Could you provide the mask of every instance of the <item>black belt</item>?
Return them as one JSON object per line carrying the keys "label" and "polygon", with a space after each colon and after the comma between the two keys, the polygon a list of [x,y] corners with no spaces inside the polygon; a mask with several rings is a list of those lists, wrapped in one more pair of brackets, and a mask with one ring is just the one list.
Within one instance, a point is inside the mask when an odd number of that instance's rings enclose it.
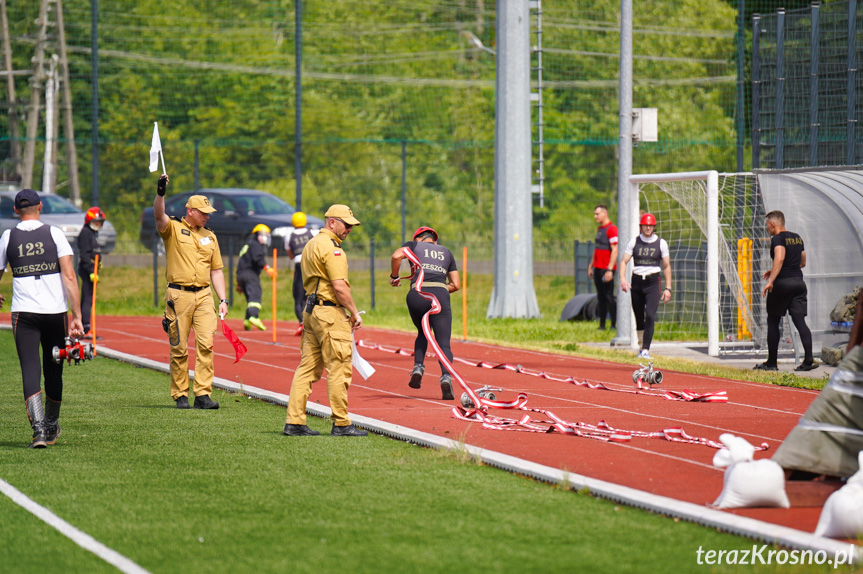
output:
{"label": "black belt", "polygon": [[176,289],[186,291],[193,292],[197,292],[208,287],[196,286],[186,286],[173,283],[169,283],[168,288]]}
{"label": "black belt", "polygon": [[330,301],[324,300],[318,300],[317,305],[323,306],[334,307],[339,307],[342,306],[338,304]]}
{"label": "black belt", "polygon": [[633,273],[633,278],[638,277],[642,279],[640,280],[647,281],[654,279],[652,278],[657,278],[660,274],[660,272],[656,272],[648,274],[645,275]]}

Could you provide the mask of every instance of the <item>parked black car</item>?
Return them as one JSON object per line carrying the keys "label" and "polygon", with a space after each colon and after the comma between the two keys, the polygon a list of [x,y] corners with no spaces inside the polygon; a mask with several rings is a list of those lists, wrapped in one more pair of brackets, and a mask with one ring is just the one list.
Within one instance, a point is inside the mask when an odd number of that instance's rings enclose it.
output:
{"label": "parked black car", "polygon": [[[205,195],[217,211],[211,214],[207,227],[215,233],[219,241],[220,249],[223,253],[238,252],[248,237],[255,225],[262,223],[270,227],[273,239],[273,246],[283,250],[284,238],[293,228],[291,220],[296,208],[267,192],[249,189],[223,188],[221,189],[202,189],[168,197],[166,201],[166,213],[170,216],[183,217],[186,213],[185,204],[191,195]],[[156,249],[160,253],[164,253],[164,246],[156,231],[152,207],[148,207],[142,213],[139,240],[150,251]],[[323,227],[324,223],[321,219],[307,215],[307,227],[313,230],[317,230]]]}

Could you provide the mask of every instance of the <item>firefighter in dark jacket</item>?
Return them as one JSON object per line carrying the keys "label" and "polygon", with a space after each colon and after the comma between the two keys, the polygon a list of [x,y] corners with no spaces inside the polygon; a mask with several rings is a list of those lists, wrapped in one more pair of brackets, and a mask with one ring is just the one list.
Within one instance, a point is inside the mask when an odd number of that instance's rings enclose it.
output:
{"label": "firefighter in dark jacket", "polygon": [[260,273],[265,270],[272,279],[275,275],[275,271],[267,264],[266,259],[265,247],[270,245],[271,236],[269,227],[263,224],[258,224],[253,230],[250,238],[240,251],[236,277],[237,281],[237,290],[245,294],[247,301],[247,305],[244,323],[245,330],[250,330],[252,326],[262,330],[267,330],[259,316],[262,305],[262,289],[260,281]]}
{"label": "firefighter in dark jacket", "polygon": [[95,256],[99,254],[100,266],[102,261],[101,250],[98,240],[98,232],[102,227],[106,218],[104,212],[97,206],[89,208],[85,215],[85,223],[77,239],[77,248],[79,256],[79,262],[77,271],[82,280],[81,297],[82,321],[86,338],[91,337],[91,313],[93,298],[94,285],[98,280],[97,270],[95,266]]}

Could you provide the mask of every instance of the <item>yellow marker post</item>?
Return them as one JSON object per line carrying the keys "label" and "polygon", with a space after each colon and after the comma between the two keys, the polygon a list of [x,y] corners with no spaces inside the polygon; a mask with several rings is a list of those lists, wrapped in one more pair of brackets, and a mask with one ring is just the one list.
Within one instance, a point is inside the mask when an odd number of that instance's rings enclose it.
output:
{"label": "yellow marker post", "polygon": [[467,260],[468,254],[467,247],[463,246],[463,261],[462,265],[463,269],[462,274],[462,308],[463,340],[467,341]]}
{"label": "yellow marker post", "polygon": [[277,248],[273,248],[273,262],[272,266],[273,270],[272,285],[272,325],[273,343],[276,343],[277,337],[276,317],[277,305]]}
{"label": "yellow marker post", "polygon": [[96,356],[96,298],[99,275],[99,254],[95,255],[94,271],[93,294],[91,308],[91,330],[93,349],[93,355]]}
{"label": "yellow marker post", "polygon": [[741,285],[737,295],[738,310],[737,327],[737,334],[738,340],[742,340],[751,339],[751,333],[748,328],[747,321],[748,313],[744,314],[743,309],[751,309],[752,291],[752,283],[751,279],[752,269],[752,258],[753,242],[751,238],[740,238],[737,243],[737,270]]}

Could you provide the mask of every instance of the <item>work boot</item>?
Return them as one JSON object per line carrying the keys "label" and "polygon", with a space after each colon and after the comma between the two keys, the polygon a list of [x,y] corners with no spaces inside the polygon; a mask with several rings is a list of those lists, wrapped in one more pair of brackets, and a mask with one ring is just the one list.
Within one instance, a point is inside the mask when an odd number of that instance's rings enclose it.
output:
{"label": "work boot", "polygon": [[41,393],[37,393],[26,399],[26,407],[33,431],[33,436],[28,448],[46,448],[47,444],[46,439],[45,420],[43,407]]}
{"label": "work boot", "polygon": [[179,409],[189,409],[190,407],[187,396],[184,395],[179,397],[176,400],[176,407]]}
{"label": "work boot", "polygon": [[452,376],[446,373],[440,376],[440,383],[442,394],[442,400],[453,400],[454,398],[452,387]]}
{"label": "work boot", "polygon": [[248,320],[249,324],[255,327],[260,330],[265,331],[266,327],[259,317],[250,317]]}
{"label": "work boot", "polygon": [[202,409],[211,410],[219,408],[219,403],[212,400],[209,395],[203,395],[199,396],[196,396],[193,405],[195,409]]}
{"label": "work boot", "polygon": [[424,373],[424,365],[420,364],[415,364],[411,373],[409,383],[409,387],[416,389],[421,388],[421,380]]}
{"label": "work boot", "polygon": [[369,432],[357,428],[355,425],[351,424],[346,426],[338,426],[334,425],[331,431],[331,435],[336,436],[367,436]]}
{"label": "work boot", "polygon": [[292,424],[286,424],[284,428],[283,434],[289,436],[316,436],[321,433],[312,429],[306,425]]}
{"label": "work boot", "polygon": [[57,401],[56,402],[46,397],[46,400],[44,408],[45,412],[45,418],[46,442],[49,446],[55,444],[57,438],[61,433],[60,425],[58,421],[59,417],[61,402]]}

